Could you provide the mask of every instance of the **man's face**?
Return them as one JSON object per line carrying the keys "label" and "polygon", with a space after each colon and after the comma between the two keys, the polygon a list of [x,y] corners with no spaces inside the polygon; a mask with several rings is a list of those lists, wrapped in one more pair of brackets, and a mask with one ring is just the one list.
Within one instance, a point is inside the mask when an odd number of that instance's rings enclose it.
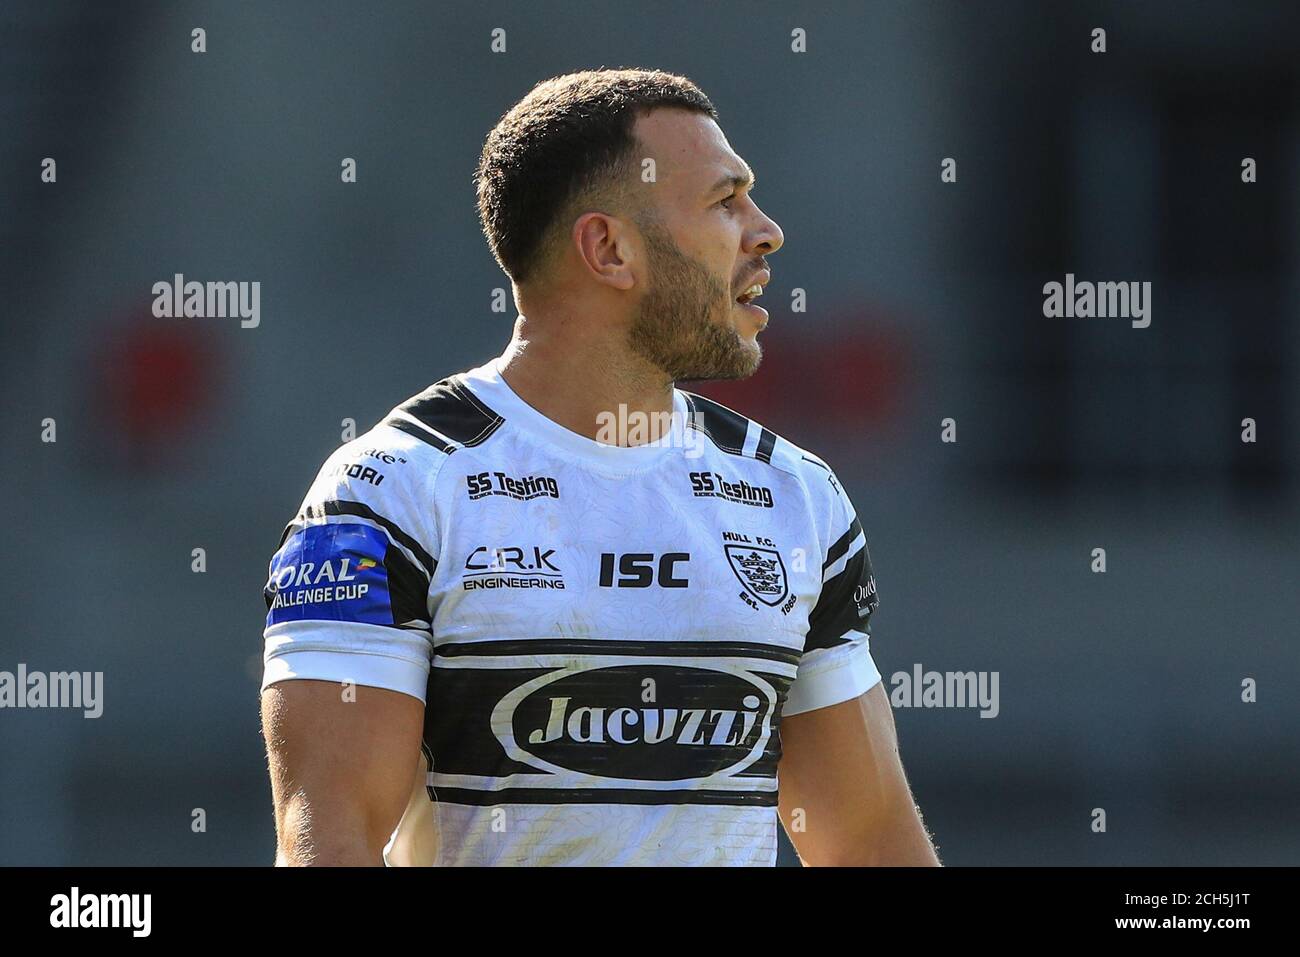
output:
{"label": "man's face", "polygon": [[749,299],[771,277],[763,256],[780,248],[784,239],[779,226],[759,209],[749,195],[754,181],[749,167],[731,148],[717,124],[706,116],[677,109],[658,109],[640,118],[634,130],[648,157],[655,160],[656,182],[639,185],[647,192],[650,215],[637,219],[648,257],[648,284],[637,306],[630,331],[631,348],[664,370],[674,381],[743,378],[754,373],[762,356],[756,335],[767,325],[768,312]]}

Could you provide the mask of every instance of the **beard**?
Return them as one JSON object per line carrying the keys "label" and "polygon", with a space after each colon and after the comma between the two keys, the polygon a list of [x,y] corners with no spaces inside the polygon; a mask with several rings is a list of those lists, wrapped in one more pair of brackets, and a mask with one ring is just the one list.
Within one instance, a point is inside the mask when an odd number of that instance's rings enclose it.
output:
{"label": "beard", "polygon": [[684,254],[666,228],[654,222],[641,222],[652,271],[651,286],[643,297],[632,320],[629,335],[631,350],[660,369],[673,381],[743,379],[756,372],[763,353],[756,340],[746,342],[728,321],[733,302],[730,288],[697,261]]}

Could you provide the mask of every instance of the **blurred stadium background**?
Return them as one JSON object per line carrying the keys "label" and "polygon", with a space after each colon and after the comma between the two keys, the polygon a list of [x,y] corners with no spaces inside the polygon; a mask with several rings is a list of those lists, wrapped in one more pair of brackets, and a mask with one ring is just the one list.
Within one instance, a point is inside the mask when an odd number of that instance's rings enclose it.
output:
{"label": "blurred stadium background", "polygon": [[[851,490],[868,533],[882,597],[872,645],[880,670],[998,670],[1002,711],[896,709],[902,752],[918,799],[948,864],[1294,864],[1300,861],[1300,510],[1299,506],[1300,18],[1293,3],[844,3],[466,4],[15,2],[0,7],[0,290],[4,300],[0,440],[11,506],[0,628],[0,668],[105,671],[104,713],[0,711],[0,864],[259,864],[272,860],[274,830],[257,715],[263,574],[280,532],[349,417],[363,430],[407,394],[500,351],[514,317],[491,312],[492,289],[507,286],[478,231],[470,176],[485,132],[536,80],[581,67],[654,66],[690,75],[716,102],[732,144],[759,172],[758,202],[785,228],[786,247],[774,257],[765,365],[752,382],[705,390],[828,458]],[[1153,324],[1043,318],[1041,284],[1069,272],[1083,279],[1153,281]],[[151,284],[179,272],[191,279],[261,281],[261,323],[153,318]],[[958,443],[939,443],[941,418],[957,420]],[[942,158],[958,160],[958,183],[940,184]],[[38,180],[45,156],[58,159],[57,185]],[[357,158],[358,182],[339,183],[342,158]],[[1239,181],[1244,156],[1258,160],[1259,183]],[[1108,573],[1089,572],[1092,548],[1107,549]],[[1245,416],[1258,420],[1259,442],[1238,441]],[[1108,53],[1088,51],[1095,26],[1108,30]],[[1258,703],[1240,702],[1242,678],[1258,680]],[[207,30],[207,53],[190,53],[191,28]],[[43,418],[57,419],[57,444],[39,442]],[[808,53],[789,52],[794,27],[807,30]],[[792,288],[807,290],[808,312],[790,313]],[[489,51],[494,27],[507,30],[507,53]],[[1089,830],[1094,807],[1107,809],[1107,833]],[[193,548],[207,550],[207,573],[191,573]],[[192,809],[206,810],[207,832],[191,832]]]}

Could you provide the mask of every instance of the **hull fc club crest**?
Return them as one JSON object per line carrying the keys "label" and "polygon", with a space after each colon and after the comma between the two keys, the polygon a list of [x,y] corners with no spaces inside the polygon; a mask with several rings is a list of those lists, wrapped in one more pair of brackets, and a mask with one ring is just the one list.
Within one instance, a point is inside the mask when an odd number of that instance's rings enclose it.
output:
{"label": "hull fc club crest", "polygon": [[777,549],[750,544],[725,544],[725,552],[733,572],[749,594],[768,606],[778,606],[788,596],[788,586],[786,572],[781,555]]}

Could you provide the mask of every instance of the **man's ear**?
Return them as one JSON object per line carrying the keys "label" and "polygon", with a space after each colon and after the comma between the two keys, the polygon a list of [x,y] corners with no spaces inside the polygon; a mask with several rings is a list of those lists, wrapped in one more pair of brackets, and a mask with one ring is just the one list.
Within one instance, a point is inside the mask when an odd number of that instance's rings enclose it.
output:
{"label": "man's ear", "polygon": [[630,290],[637,283],[633,267],[639,252],[634,233],[622,219],[602,212],[588,212],[580,216],[574,224],[570,239],[581,264],[591,278],[601,283],[622,291]]}

